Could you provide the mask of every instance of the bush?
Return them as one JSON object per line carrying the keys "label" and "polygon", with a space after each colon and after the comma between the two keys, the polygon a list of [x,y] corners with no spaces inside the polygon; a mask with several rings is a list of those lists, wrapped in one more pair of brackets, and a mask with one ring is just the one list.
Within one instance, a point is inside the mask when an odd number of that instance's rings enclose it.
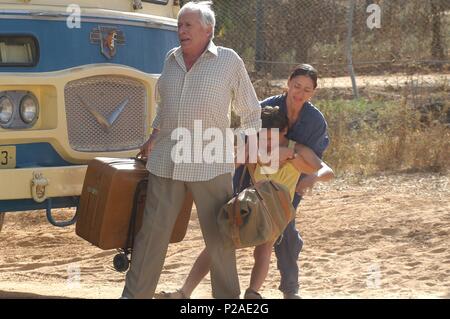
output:
{"label": "bush", "polygon": [[382,171],[446,171],[450,166],[450,126],[445,120],[448,109],[448,105],[443,108],[441,116],[424,121],[424,115],[409,105],[406,99],[399,102],[384,102],[380,101],[370,102],[365,100],[353,101],[318,101],[317,105],[324,114],[329,124],[330,146],[325,155],[324,160],[332,166],[338,174],[346,173],[371,174]]}

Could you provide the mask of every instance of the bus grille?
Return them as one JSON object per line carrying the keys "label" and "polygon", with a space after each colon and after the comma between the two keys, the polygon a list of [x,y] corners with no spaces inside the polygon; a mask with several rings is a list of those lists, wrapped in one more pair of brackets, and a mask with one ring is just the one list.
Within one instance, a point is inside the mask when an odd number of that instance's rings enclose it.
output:
{"label": "bus grille", "polygon": [[110,75],[106,76],[95,76],[72,81],[65,85],[65,102],[69,142],[72,148],[77,151],[88,152],[123,151],[137,148],[145,142],[147,107],[147,99],[146,88],[141,82],[127,77]]}

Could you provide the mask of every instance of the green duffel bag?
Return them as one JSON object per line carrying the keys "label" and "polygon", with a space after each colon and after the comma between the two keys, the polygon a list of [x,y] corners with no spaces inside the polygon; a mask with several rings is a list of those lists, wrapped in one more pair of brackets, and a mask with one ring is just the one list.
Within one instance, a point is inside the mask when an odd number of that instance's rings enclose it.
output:
{"label": "green duffel bag", "polygon": [[284,185],[268,180],[264,180],[249,186],[236,195],[223,206],[219,212],[217,220],[220,232],[226,245],[231,246],[237,249],[247,247],[256,246],[271,241],[275,241],[283,232],[288,223],[295,218],[295,210],[291,203],[289,191]]}

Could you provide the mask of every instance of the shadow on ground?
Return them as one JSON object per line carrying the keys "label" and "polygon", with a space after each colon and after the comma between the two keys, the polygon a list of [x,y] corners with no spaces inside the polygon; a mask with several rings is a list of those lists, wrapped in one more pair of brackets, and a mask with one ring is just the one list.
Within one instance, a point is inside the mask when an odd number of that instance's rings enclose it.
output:
{"label": "shadow on ground", "polygon": [[31,293],[15,291],[6,291],[0,290],[0,299],[73,299],[73,298],[57,296],[43,295]]}

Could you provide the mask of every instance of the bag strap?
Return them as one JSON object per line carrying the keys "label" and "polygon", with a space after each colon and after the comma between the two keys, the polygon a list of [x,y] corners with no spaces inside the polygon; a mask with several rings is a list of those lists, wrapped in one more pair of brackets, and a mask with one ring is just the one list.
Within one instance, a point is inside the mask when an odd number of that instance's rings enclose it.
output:
{"label": "bag strap", "polygon": [[249,172],[251,180],[251,182],[254,186],[256,183],[255,176],[256,164],[249,163],[244,165],[246,166],[246,167]]}
{"label": "bag strap", "polygon": [[251,185],[255,185],[256,184],[254,176],[255,168],[256,170],[256,165],[254,164],[244,164],[244,167],[241,175],[239,181],[237,189],[235,189],[234,194],[235,195],[242,191],[242,187],[247,171],[249,172],[250,178],[250,183]]}
{"label": "bag strap", "polygon": [[289,149],[295,149],[296,141],[292,140],[289,139],[288,146]]}
{"label": "bag strap", "polygon": [[237,195],[240,191],[241,193],[243,183],[247,170],[247,166],[245,165],[242,172],[237,189],[234,190],[234,195]]}
{"label": "bag strap", "polygon": [[241,243],[239,235],[239,227],[242,223],[242,218],[241,220],[239,205],[237,200],[235,200],[233,204],[232,208],[227,211],[230,224],[231,232],[231,237],[234,244],[236,248],[241,246]]}
{"label": "bag strap", "polygon": [[286,194],[277,186],[271,181],[270,180],[271,185],[275,188],[277,194],[283,210],[287,219],[289,219],[291,214],[291,210],[289,206],[290,202],[291,203],[289,199],[287,197],[286,199]]}

